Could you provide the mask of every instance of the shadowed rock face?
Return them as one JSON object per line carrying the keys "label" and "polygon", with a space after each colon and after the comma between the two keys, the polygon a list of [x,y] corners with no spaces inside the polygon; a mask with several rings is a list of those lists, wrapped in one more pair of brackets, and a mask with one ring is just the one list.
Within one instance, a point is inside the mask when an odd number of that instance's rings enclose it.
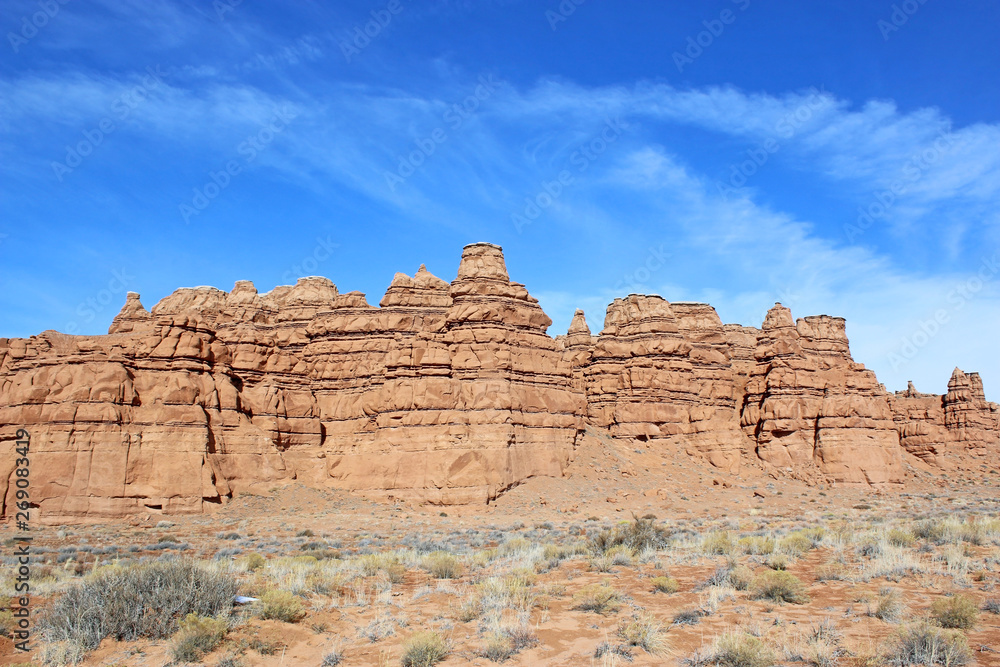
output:
{"label": "shadowed rock face", "polygon": [[0,339],[0,514],[12,513],[15,433],[22,426],[32,433],[32,497],[48,522],[137,512],[199,512],[228,500],[234,492],[268,487],[286,480],[353,490],[371,496],[450,504],[484,503],[529,477],[562,475],[585,428],[596,428],[654,451],[668,444],[734,473],[745,460],[786,469],[802,479],[874,484],[901,480],[900,446],[932,463],[944,452],[997,453],[997,406],[986,402],[978,375],[955,371],[946,397],[905,392],[888,397],[871,372],[851,359],[842,319],[822,316],[794,320],[780,304],[769,312],[761,329],[724,324],[707,304],[670,303],[657,296],[632,295],[609,304],[602,331],[593,336],[582,311],[576,313],[566,335],[553,339],[546,333],[551,321],[523,285],[510,281],[500,247],[481,242],[465,247],[454,282],[440,280],[421,266],[414,276],[397,273],[377,308],[359,292],[340,293],[327,278],[309,277],[260,295],[250,281],[239,281],[229,293],[209,287],[179,289],[147,311],[132,292],[105,336],[71,336],[49,331],[28,339]]}

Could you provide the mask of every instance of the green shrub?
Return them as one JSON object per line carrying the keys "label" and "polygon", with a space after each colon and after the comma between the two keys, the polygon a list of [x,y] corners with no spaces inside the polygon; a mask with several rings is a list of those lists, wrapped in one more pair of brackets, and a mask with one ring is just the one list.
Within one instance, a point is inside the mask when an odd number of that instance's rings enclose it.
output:
{"label": "green shrub", "polygon": [[931,616],[935,623],[944,628],[969,630],[974,627],[978,616],[978,607],[974,600],[966,595],[959,594],[954,596],[938,599],[933,602],[931,608]]}
{"label": "green shrub", "polygon": [[739,539],[738,544],[744,554],[757,555],[767,555],[772,553],[775,548],[775,541],[772,537],[766,536],[750,536]]}
{"label": "green shrub", "polygon": [[591,584],[580,589],[573,597],[574,609],[586,611],[592,611],[599,614],[612,613],[619,609],[622,598],[620,594],[612,588],[604,584]]}
{"label": "green shrub", "polygon": [[654,592],[671,593],[676,593],[679,589],[679,584],[677,580],[671,577],[660,576],[658,577],[653,577],[650,582],[652,584]]}
{"label": "green shrub", "polygon": [[778,550],[792,556],[799,556],[813,548],[813,540],[806,535],[800,532],[794,532],[780,539],[777,546]]}
{"label": "green shrub", "polygon": [[230,574],[210,571],[185,560],[173,560],[122,566],[109,566],[97,569],[80,584],[73,586],[49,605],[41,621],[41,630],[46,642],[67,641],[87,650],[95,649],[106,636],[121,641],[134,641],[139,638],[166,638],[176,633],[180,619],[191,613],[201,616],[216,616],[230,612],[239,584]]}
{"label": "green shrub", "polygon": [[202,617],[192,613],[187,615],[180,623],[180,630],[174,637],[171,647],[171,654],[176,661],[191,662],[198,660],[205,654],[212,651],[224,638],[228,630],[226,621],[210,617]]}
{"label": "green shrub", "polygon": [[939,629],[926,623],[921,623],[900,630],[886,652],[886,662],[896,667],[908,667],[912,665],[920,665],[950,667],[960,667],[970,662],[972,658],[966,638],[960,631]]}
{"label": "green shrub", "polygon": [[401,660],[402,667],[429,667],[444,659],[451,652],[446,640],[438,632],[428,631],[418,633],[410,637],[404,645]]}
{"label": "green shrub", "polygon": [[802,604],[809,601],[803,582],[793,575],[784,571],[765,571],[754,578],[751,586],[754,599],[768,599],[778,602],[787,602],[795,604]]}
{"label": "green shrub", "polygon": [[260,596],[258,614],[261,619],[272,619],[290,623],[296,622],[306,616],[301,600],[296,596],[288,591],[276,590],[269,590]]}

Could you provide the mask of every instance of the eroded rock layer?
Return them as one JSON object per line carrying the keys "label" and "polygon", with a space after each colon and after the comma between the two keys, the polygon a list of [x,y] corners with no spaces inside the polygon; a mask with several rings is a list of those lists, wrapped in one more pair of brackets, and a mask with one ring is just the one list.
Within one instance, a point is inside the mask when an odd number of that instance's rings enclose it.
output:
{"label": "eroded rock layer", "polygon": [[421,267],[413,276],[397,273],[376,308],[359,292],[340,293],[327,278],[309,277],[260,295],[250,281],[239,281],[229,293],[210,287],[179,289],[147,311],[132,292],[105,336],[72,336],[49,331],[28,339],[0,339],[0,515],[12,515],[16,430],[26,427],[32,435],[32,497],[48,522],[146,512],[200,512],[237,494],[290,480],[357,491],[370,496],[446,504],[484,503],[531,476],[562,476],[586,427],[655,451],[684,451],[734,473],[744,460],[808,480],[868,484],[901,481],[904,449],[933,465],[945,466],[947,456],[998,454],[998,405],[986,402],[979,375],[955,370],[946,395],[920,394],[913,389],[888,396],[871,372],[851,359],[843,319],[817,315],[793,321],[789,310],[776,304],[760,328],[723,324],[711,305],[669,302],[657,296],[630,295],[609,304],[602,331],[593,336],[582,311],[577,311],[566,335],[554,339],[546,333],[551,321],[523,285],[510,281],[500,247],[483,243],[465,247],[455,280],[449,284]]}
{"label": "eroded rock layer", "polygon": [[890,402],[902,446],[907,451],[931,465],[943,468],[952,467],[967,455],[986,457],[1000,455],[1000,405],[986,401],[981,379],[977,373],[965,373],[956,367],[948,383],[948,392],[943,395],[918,392],[911,382],[906,390],[890,395]]}

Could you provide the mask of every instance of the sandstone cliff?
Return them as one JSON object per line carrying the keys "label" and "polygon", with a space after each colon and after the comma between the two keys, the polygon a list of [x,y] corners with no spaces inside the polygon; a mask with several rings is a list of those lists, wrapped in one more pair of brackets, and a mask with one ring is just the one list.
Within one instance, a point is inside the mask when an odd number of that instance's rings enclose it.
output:
{"label": "sandstone cliff", "polygon": [[32,432],[32,496],[48,522],[144,512],[201,512],[240,493],[288,480],[352,490],[370,496],[446,504],[484,503],[530,477],[562,475],[587,427],[652,451],[681,451],[736,474],[744,461],[812,481],[873,485],[903,480],[903,451],[942,467],[947,455],[997,455],[999,406],[986,402],[980,377],[956,370],[944,395],[884,392],[873,373],[851,359],[843,319],[823,316],[794,320],[780,303],[769,312],[761,328],[723,324],[711,305],[669,302],[657,296],[630,295],[609,304],[601,331],[595,336],[578,310],[566,335],[554,339],[546,333],[551,321],[523,285],[510,280],[500,247],[480,242],[464,248],[455,281],[448,283],[421,267],[413,276],[397,273],[376,308],[359,292],[340,293],[329,279],[312,276],[262,294],[249,281],[239,281],[229,293],[209,287],[179,289],[147,311],[133,292],[104,336],[71,336],[49,331],[28,339],[0,339],[0,515],[11,515],[15,432],[23,426]]}

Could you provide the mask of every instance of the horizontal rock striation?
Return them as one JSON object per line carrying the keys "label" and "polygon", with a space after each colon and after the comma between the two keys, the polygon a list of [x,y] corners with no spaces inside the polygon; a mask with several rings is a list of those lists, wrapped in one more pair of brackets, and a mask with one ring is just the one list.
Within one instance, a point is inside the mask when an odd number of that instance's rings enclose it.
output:
{"label": "horizontal rock striation", "polygon": [[464,248],[455,281],[446,282],[421,267],[413,276],[397,273],[376,307],[360,292],[341,293],[329,279],[311,276],[262,294],[248,281],[238,281],[229,293],[210,287],[178,289],[147,311],[133,292],[104,336],[71,336],[51,331],[26,339],[0,339],[0,514],[12,516],[16,431],[31,431],[32,497],[47,522],[145,512],[200,512],[228,501],[233,494],[288,481],[345,489],[376,497],[445,504],[482,504],[530,477],[563,475],[586,428],[655,451],[685,452],[735,474],[746,461],[811,481],[876,485],[901,481],[904,450],[932,465],[947,466],[949,457],[997,455],[999,406],[986,402],[979,375],[955,370],[945,395],[920,394],[913,389],[888,396],[871,372],[851,358],[843,319],[823,316],[794,320],[780,303],[770,310],[761,328],[722,323],[712,306],[633,294],[609,304],[601,332],[593,335],[581,310],[576,312],[567,333],[554,339],[546,333],[552,322],[523,285],[510,280],[500,247],[479,242]]}

